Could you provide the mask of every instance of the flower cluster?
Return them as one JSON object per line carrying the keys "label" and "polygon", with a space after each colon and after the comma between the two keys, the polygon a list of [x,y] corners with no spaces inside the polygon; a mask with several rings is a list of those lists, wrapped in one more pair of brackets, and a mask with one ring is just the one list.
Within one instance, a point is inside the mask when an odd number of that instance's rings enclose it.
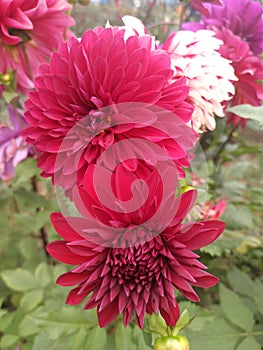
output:
{"label": "flower cluster", "polygon": [[[49,243],[47,250],[54,257],[62,262],[78,266],[58,278],[57,283],[66,286],[76,286],[68,294],[67,303],[75,305],[88,298],[83,308],[88,309],[96,307],[100,327],[104,327],[122,314],[125,327],[135,314],[138,325],[142,328],[146,313],[160,312],[168,325],[174,326],[180,314],[174,292],[175,287],[192,301],[200,300],[192,286],[205,287],[213,286],[217,282],[217,278],[204,271],[205,267],[198,259],[198,255],[192,251],[211,243],[223,232],[224,224],[216,220],[187,223],[183,223],[196,198],[196,191],[190,191],[175,199],[178,181],[184,174],[183,168],[190,166],[192,157],[190,151],[197,139],[197,133],[189,126],[195,106],[192,83],[179,64],[174,63],[172,54],[164,46],[161,50],[139,21],[126,18],[124,27],[100,27],[86,31],[80,40],[73,38],[60,44],[57,52],[51,55],[49,64],[43,64],[35,81],[35,91],[30,92],[26,105],[26,119],[30,126],[22,133],[28,142],[40,153],[39,164],[43,176],[52,178],[54,184],[62,186],[80,214],[80,218],[55,212],[50,219],[62,240]],[[233,78],[233,72],[228,62],[212,50],[218,47],[220,41],[207,32],[213,46],[200,65],[204,71],[210,55],[216,61],[206,69],[206,77],[210,82],[218,90],[226,88],[225,94],[214,101],[213,96],[207,97],[218,109],[221,101],[229,98],[232,86],[229,80]],[[182,50],[177,53],[190,65],[187,60],[191,53],[182,55]],[[219,66],[216,74],[212,71],[216,65],[217,61]],[[226,79],[221,73],[222,69],[228,72]],[[187,47],[187,37],[181,37]],[[198,44],[193,47],[193,52],[198,51]]]}
{"label": "flower cluster", "polygon": [[[142,328],[146,312],[150,314],[160,312],[168,326],[174,326],[179,316],[179,310],[174,293],[174,287],[180,291],[191,301],[200,301],[192,286],[207,288],[217,283],[218,279],[204,271],[205,266],[197,260],[198,255],[192,251],[211,243],[221,234],[224,228],[224,224],[214,220],[183,224],[182,222],[193,205],[196,195],[196,191],[188,191],[176,200],[171,196],[174,192],[172,187],[167,193],[161,210],[158,206],[161,196],[162,180],[167,184],[173,175],[172,169],[167,168],[161,180],[156,170],[144,171],[144,178],[149,190],[149,197],[144,205],[136,211],[132,212],[119,213],[107,207],[101,203],[96,194],[91,180],[93,176],[93,167],[89,167],[84,187],[78,190],[82,205],[78,207],[86,217],[66,217],[59,213],[53,213],[52,218],[52,223],[63,240],[53,242],[48,245],[48,252],[57,259],[65,263],[77,265],[73,270],[62,275],[58,278],[57,283],[64,286],[77,286],[68,293],[67,303],[73,305],[81,303],[85,297],[89,297],[85,304],[84,309],[96,308],[100,327],[106,326],[122,313],[125,327],[131,320],[134,311],[138,325]],[[124,166],[119,166],[112,180],[113,187],[120,198],[127,198],[127,189],[136,177],[136,173],[131,173]],[[102,179],[107,176],[105,167],[99,170]],[[100,181],[100,186],[107,192],[107,185]],[[172,207],[173,217],[169,218]],[[92,215],[88,219],[86,211]],[[124,178],[128,183],[123,184]],[[137,194],[143,194],[138,190]]]}
{"label": "flower cluster", "polygon": [[[218,6],[211,4],[205,4],[208,13],[203,17],[199,23],[188,23],[184,24],[184,28],[188,30],[197,31],[201,29],[209,29],[214,31],[217,38],[223,42],[219,50],[221,56],[232,61],[232,65],[234,69],[238,81],[233,81],[235,88],[235,93],[233,98],[230,102],[231,106],[248,103],[254,106],[260,106],[263,98],[263,86],[259,81],[263,79],[263,62],[260,56],[263,50],[263,8],[260,2],[252,0],[241,0],[237,2],[234,0],[222,0],[222,5]],[[246,125],[246,120],[240,118],[232,113],[228,113],[228,120],[235,128],[240,122],[243,127]]]}
{"label": "flower cluster", "polygon": [[1,15],[0,20],[0,72],[5,73],[10,69],[16,71],[18,88],[21,92],[25,93],[34,87],[33,80],[37,74],[40,63],[45,62],[49,56],[50,53],[56,49],[60,41],[64,39],[65,34],[70,35],[66,28],[74,24],[74,20],[65,13],[70,7],[66,0],[43,0],[39,1],[31,0],[14,0],[10,1],[0,0]]}
{"label": "flower cluster", "polygon": [[199,30],[195,32],[185,30],[174,33],[169,37],[163,45],[163,49],[170,53],[175,70],[175,76],[186,76],[190,91],[188,99],[195,107],[192,117],[191,124],[196,131],[214,130],[216,126],[214,116],[216,115],[220,117],[224,117],[223,105],[222,103],[231,99],[234,94],[234,87],[231,81],[237,80],[233,69],[230,64],[230,61],[222,57],[219,52],[220,45],[224,42],[217,39],[213,31],[205,30]]}

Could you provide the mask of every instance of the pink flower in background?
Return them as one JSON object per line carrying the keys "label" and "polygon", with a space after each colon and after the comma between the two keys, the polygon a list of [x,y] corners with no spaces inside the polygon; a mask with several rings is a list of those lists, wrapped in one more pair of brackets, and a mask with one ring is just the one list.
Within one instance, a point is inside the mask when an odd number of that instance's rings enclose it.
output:
{"label": "pink flower in background", "polygon": [[[219,51],[223,57],[230,59],[235,70],[235,74],[239,80],[234,83],[236,92],[234,98],[230,101],[230,105],[233,106],[243,104],[250,104],[253,106],[260,106],[263,99],[263,85],[258,81],[263,80],[263,60],[251,52],[247,43],[242,40],[239,36],[235,36],[230,30],[224,29],[216,29],[216,36],[224,42]],[[245,127],[247,120],[239,117],[232,113],[228,113],[228,122],[233,124],[235,128],[240,122],[242,126]]]}
{"label": "pink flower in background", "polygon": [[219,5],[220,7],[221,3],[221,0],[191,0],[190,3],[193,8],[200,13],[206,16],[210,14],[209,13],[207,9],[204,5],[208,3],[210,4]]}
{"label": "pink flower in background", "polygon": [[249,44],[250,49],[254,55],[260,55],[263,50],[263,17],[262,19],[263,9],[262,5],[260,1],[248,0],[221,0],[223,6],[218,6],[211,4],[206,4],[204,5],[207,10],[206,18],[204,15],[200,23],[194,23],[184,24],[185,29],[195,30],[203,28],[212,29],[215,27],[219,29],[226,28],[232,31],[236,35]]}
{"label": "pink flower in background", "polygon": [[21,131],[26,125],[23,118],[23,113],[19,110],[15,110],[9,105],[8,108],[10,118],[11,128],[9,125],[2,123],[0,125],[0,177],[3,181],[8,182],[14,177],[15,173],[15,169],[19,162],[27,158],[29,152],[29,148],[25,141],[20,134]]}
{"label": "pink flower in background", "polygon": [[11,0],[13,1],[0,0],[1,15],[0,22],[0,72],[6,73],[9,68],[15,71],[17,75],[18,89],[25,93],[34,86],[33,79],[37,74],[40,63],[46,61],[52,51],[57,49],[59,42],[63,40],[67,36],[72,34],[67,31],[67,27],[74,25],[74,20],[69,16],[66,13],[71,7],[67,1],[63,0]]}
{"label": "pink flower in background", "polygon": [[220,198],[216,203],[216,205],[213,201],[204,203],[200,203],[200,207],[201,209],[198,217],[200,221],[201,220],[216,220],[220,218],[223,214],[225,211],[228,204],[228,200],[225,198]]}
{"label": "pink flower in background", "polygon": [[[126,327],[135,312],[137,323],[142,329],[146,313],[150,314],[160,312],[168,326],[174,326],[178,320],[180,312],[174,294],[174,288],[178,289],[191,301],[200,301],[192,286],[207,288],[216,284],[218,279],[203,270],[207,268],[198,261],[198,255],[192,251],[209,244],[221,234],[224,228],[224,224],[218,221],[197,222],[181,224],[196,199],[196,191],[188,191],[175,201],[174,196],[175,187],[164,195],[158,172],[147,168],[142,173],[149,190],[149,196],[144,205],[134,212],[120,213],[111,208],[107,208],[97,200],[92,183],[92,174],[91,167],[86,171],[91,172],[86,178],[87,183],[84,187],[79,189],[82,200],[81,210],[85,215],[85,210],[92,212],[92,216],[76,217],[66,217],[59,213],[53,213],[51,217],[52,223],[63,240],[55,241],[49,244],[47,248],[48,252],[59,261],[76,266],[73,270],[62,275],[58,278],[57,283],[63,286],[77,286],[69,292],[66,303],[73,305],[79,304],[88,297],[83,309],[97,308],[99,326],[103,327],[114,321],[119,314],[123,314],[123,322]],[[127,201],[130,196],[130,190],[129,186],[137,177],[136,173],[132,173],[122,166],[112,175],[112,190],[121,199]],[[171,178],[170,169],[166,168],[162,181],[167,184]],[[172,212],[173,215],[159,234],[158,229]],[[103,189],[103,174],[108,171],[103,167],[100,183]],[[164,205],[160,211],[158,207],[162,196],[164,200]],[[137,187],[138,195],[142,192]]]}
{"label": "pink flower in background", "polygon": [[[149,35],[127,34],[127,30],[118,27],[104,28],[98,27],[85,33],[80,41],[74,38],[60,44],[58,52],[51,55],[50,64],[41,65],[39,76],[35,80],[36,91],[30,93],[26,106],[26,119],[30,126],[24,132],[27,142],[34,145],[41,155],[38,164],[43,169],[42,176],[52,176],[53,181],[67,189],[71,189],[76,182],[81,185],[85,171],[89,164],[95,163],[102,153],[115,143],[124,139],[143,138],[155,143],[167,151],[172,158],[178,160],[178,166],[188,166],[187,150],[193,147],[196,136],[184,123],[190,120],[193,108],[186,100],[189,90],[184,77],[173,79],[173,72],[169,55],[161,50],[152,50],[153,39]],[[144,149],[137,149],[132,157],[136,159],[136,151],[143,155]],[[167,113],[173,116],[172,120],[168,118]],[[159,123],[165,126],[160,130]],[[127,155],[133,153],[127,149]]]}
{"label": "pink flower in background", "polygon": [[163,45],[163,49],[170,53],[175,72],[175,76],[186,76],[188,85],[190,90],[189,94],[188,101],[192,103],[195,109],[192,116],[191,124],[194,129],[198,131],[204,131],[207,129],[211,130],[215,129],[215,115],[222,117],[224,116],[224,102],[231,99],[234,93],[234,87],[231,81],[236,80],[233,69],[229,61],[222,57],[218,51],[222,42],[216,38],[214,31],[204,30],[198,30],[197,32],[187,31],[180,31],[171,35]]}

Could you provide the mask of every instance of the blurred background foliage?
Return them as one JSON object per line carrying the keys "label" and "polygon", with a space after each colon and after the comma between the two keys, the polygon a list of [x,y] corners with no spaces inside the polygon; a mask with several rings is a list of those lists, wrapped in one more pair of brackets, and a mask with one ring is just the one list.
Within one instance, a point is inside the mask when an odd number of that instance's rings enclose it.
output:
{"label": "blurred background foliage", "polygon": [[[153,330],[160,330],[163,326],[161,318],[154,320],[149,319],[144,333],[133,323],[125,329],[120,319],[106,329],[100,329],[97,325],[96,310],[83,311],[80,306],[75,307],[64,305],[68,288],[56,286],[55,279],[68,268],[52,260],[44,250],[47,242],[57,239],[57,235],[51,226],[49,218],[51,212],[59,210],[56,199],[56,194],[49,180],[41,178],[34,158],[29,158],[17,166],[15,178],[9,185],[0,182],[0,257],[1,261],[0,286],[0,349],[21,350],[58,350],[63,349],[104,350],[150,350],[156,336]],[[201,300],[199,305],[191,303],[178,294],[181,310],[188,309],[181,322],[187,324],[192,321],[182,332],[190,339],[191,350],[263,350],[263,177],[263,149],[262,142],[263,132],[256,121],[251,120],[245,129],[239,129],[233,132],[223,119],[217,120],[217,130],[203,134],[200,142],[207,158],[209,181],[207,201],[216,201],[222,197],[227,197],[229,202],[222,219],[227,224],[225,232],[216,242],[198,252],[211,273],[219,277],[221,281],[218,285],[208,290],[198,290]],[[79,37],[87,28],[105,24],[108,19],[111,24],[121,24],[121,17],[128,14],[141,18],[150,32],[162,41],[172,30],[176,30],[179,13],[176,9],[179,1],[126,1],[93,1],[87,6],[76,4],[72,12],[77,24],[74,30]],[[187,9],[187,16],[192,18],[197,15]]]}

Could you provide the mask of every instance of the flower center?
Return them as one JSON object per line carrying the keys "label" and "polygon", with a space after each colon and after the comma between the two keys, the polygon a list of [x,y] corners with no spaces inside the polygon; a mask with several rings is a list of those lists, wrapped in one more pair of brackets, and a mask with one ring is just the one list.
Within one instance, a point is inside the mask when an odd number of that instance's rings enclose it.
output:
{"label": "flower center", "polygon": [[[142,228],[137,229],[127,230],[126,233],[130,235],[138,236],[138,243],[143,238],[144,243],[122,248],[112,248],[108,257],[108,263],[109,263],[113,278],[117,278],[119,284],[124,286],[127,293],[140,285],[142,287],[147,286],[150,288],[151,284],[158,278],[164,265],[163,257],[160,256],[159,252],[162,245],[163,244],[159,236],[149,240],[145,240],[145,236],[151,237],[151,233]],[[144,232],[144,237],[142,236]]]}

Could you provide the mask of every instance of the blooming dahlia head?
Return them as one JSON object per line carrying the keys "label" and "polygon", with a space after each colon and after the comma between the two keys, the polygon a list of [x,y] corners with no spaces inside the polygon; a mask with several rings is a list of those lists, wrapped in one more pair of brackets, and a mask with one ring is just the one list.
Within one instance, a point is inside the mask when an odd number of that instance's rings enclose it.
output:
{"label": "blooming dahlia head", "polygon": [[[40,154],[39,167],[43,169],[42,176],[52,176],[54,183],[70,190],[75,183],[81,186],[87,166],[96,162],[105,149],[124,139],[144,138],[165,148],[173,159],[177,159],[180,166],[189,164],[185,151],[193,146],[196,136],[185,124],[191,117],[192,106],[185,101],[189,91],[184,77],[173,79],[173,72],[169,55],[165,51],[152,49],[152,37],[148,35],[140,35],[135,30],[133,35],[127,35],[127,30],[117,27],[104,28],[98,27],[85,33],[80,41],[74,38],[60,44],[58,52],[51,54],[50,64],[41,65],[39,76],[35,80],[36,91],[31,92],[26,105],[26,119],[30,126],[24,133],[27,142],[34,145]],[[127,150],[127,155],[136,157],[136,151]]]}
{"label": "blooming dahlia head", "polygon": [[63,40],[68,26],[72,26],[75,21],[64,12],[72,8],[66,0],[11,0],[13,1],[0,0],[1,15],[0,22],[0,72],[6,73],[9,68],[17,72],[18,89],[25,93],[33,87],[33,78],[37,75],[39,66],[41,62],[45,62],[51,52],[57,49],[59,42]]}
{"label": "blooming dahlia head", "polygon": [[206,4],[204,5],[208,12],[207,17],[203,16],[200,25],[198,24],[191,23],[184,26],[186,29],[196,28],[200,27],[209,29],[215,27],[219,29],[224,27],[232,31],[236,35],[249,44],[250,49],[254,55],[260,55],[263,50],[263,17],[262,19],[263,9],[262,5],[259,1],[251,0],[221,0],[223,6],[218,6],[211,4]]}
{"label": "blooming dahlia head", "polygon": [[[203,222],[181,223],[194,203],[196,196],[196,191],[188,191],[175,200],[174,193],[175,188],[165,193],[157,170],[146,168],[141,173],[149,189],[149,196],[143,205],[136,211],[114,211],[119,206],[107,207],[99,201],[92,186],[92,174],[87,175],[87,184],[78,190],[82,199],[80,208],[84,217],[66,217],[59,213],[52,213],[51,220],[54,227],[63,239],[50,243],[47,247],[48,252],[59,261],[77,266],[57,279],[57,283],[63,286],[76,286],[69,292],[66,303],[73,305],[78,304],[88,297],[83,309],[89,309],[97,307],[98,323],[102,328],[112,322],[119,314],[123,314],[123,322],[126,327],[135,312],[137,323],[142,329],[146,313],[150,314],[160,312],[168,326],[174,326],[180,314],[174,292],[175,287],[190,300],[195,302],[200,301],[192,286],[207,288],[216,284],[218,279],[203,270],[207,268],[198,261],[198,255],[192,251],[211,243],[221,234],[224,228],[224,224],[214,220]],[[121,164],[112,177],[112,184],[113,192],[123,203],[128,202],[131,196],[129,185],[138,177],[140,172],[130,172]],[[163,183],[169,182],[168,179],[172,179],[169,166],[163,172]],[[159,231],[159,225],[163,218],[167,225]],[[102,179],[107,171],[104,167],[100,172]],[[141,193],[137,183],[138,189],[137,194]],[[92,172],[90,167],[86,172]],[[166,220],[169,215],[171,220]]]}
{"label": "blooming dahlia head", "polygon": [[198,30],[197,32],[187,31],[180,31],[171,35],[163,45],[163,49],[167,51],[171,56],[175,72],[175,76],[186,76],[188,85],[190,90],[188,99],[195,107],[192,117],[191,124],[196,131],[203,131],[207,129],[211,130],[215,129],[215,115],[222,117],[224,116],[223,107],[223,102],[231,99],[234,92],[234,87],[231,80],[236,80],[233,69],[231,66],[230,61],[222,57],[218,51],[222,42],[216,38],[214,31],[204,30]]}
{"label": "blooming dahlia head", "polygon": [[15,169],[18,163],[27,158],[29,152],[29,148],[25,141],[20,134],[22,129],[26,126],[24,119],[22,111],[18,110],[14,110],[11,106],[8,106],[9,115],[10,121],[11,126],[4,123],[0,123],[0,177],[3,181],[8,182],[14,177],[15,173]]}
{"label": "blooming dahlia head", "polygon": [[[239,37],[235,35],[229,30],[223,28],[221,29],[216,29],[216,35],[223,43],[221,46],[219,51],[223,57],[231,60],[236,75],[238,79],[234,84],[235,86],[235,93],[234,98],[230,101],[230,105],[233,106],[243,104],[250,104],[253,106],[260,106],[263,99],[263,87],[260,80],[263,80],[263,62],[261,58],[253,54],[249,48],[248,44]],[[247,120],[229,112],[227,121],[235,126],[236,126],[240,123],[244,127],[245,127]]]}

